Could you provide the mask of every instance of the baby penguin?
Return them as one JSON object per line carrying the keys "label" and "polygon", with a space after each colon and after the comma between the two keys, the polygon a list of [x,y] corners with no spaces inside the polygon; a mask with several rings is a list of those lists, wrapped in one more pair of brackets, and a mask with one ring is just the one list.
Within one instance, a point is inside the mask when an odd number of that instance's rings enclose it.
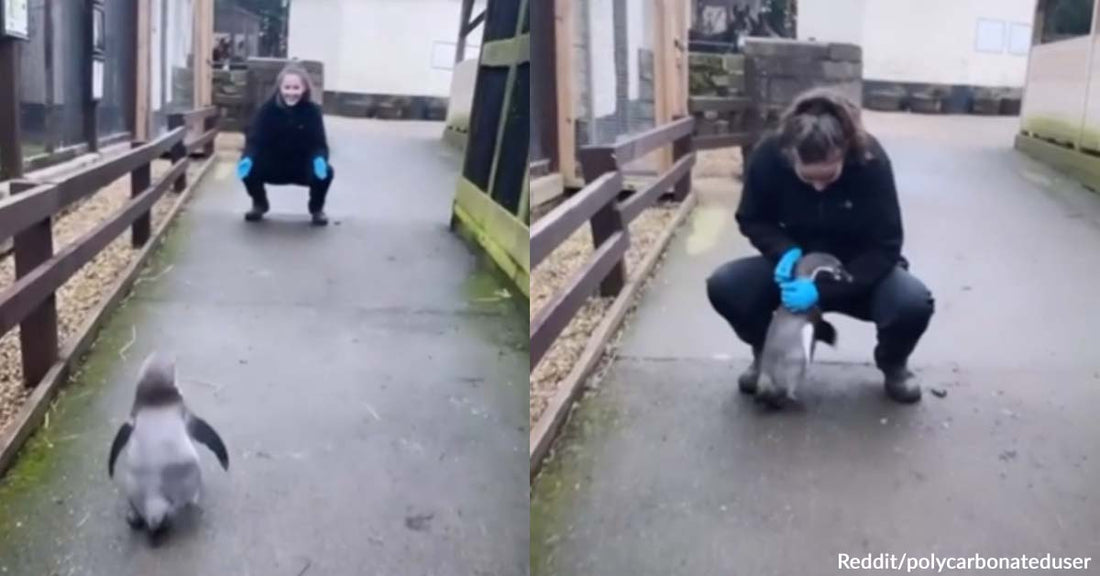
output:
{"label": "baby penguin", "polygon": [[135,397],[129,420],[118,429],[110,449],[108,468],[109,475],[113,480],[116,461],[121,456],[120,464],[123,488],[130,506],[127,520],[135,529],[145,527],[152,536],[159,533],[182,508],[198,503],[202,479],[198,453],[193,440],[203,443],[215,454],[224,469],[228,470],[229,460],[226,448],[218,433],[207,423],[188,409],[175,382],[175,367],[173,362],[154,353],[147,358],[140,371]]}
{"label": "baby penguin", "polygon": [[[795,313],[781,305],[775,312],[769,326],[760,359],[760,374],[755,399],[772,407],[779,407],[784,400],[797,401],[796,390],[805,381],[817,340],[823,341],[834,347],[836,343],[836,332],[834,327],[822,318],[820,309],[815,307],[805,312]],[[803,256],[796,265],[794,273],[795,278],[817,279],[821,275],[829,275],[838,280],[850,281],[851,277],[843,268],[841,262],[831,254],[814,252]]]}

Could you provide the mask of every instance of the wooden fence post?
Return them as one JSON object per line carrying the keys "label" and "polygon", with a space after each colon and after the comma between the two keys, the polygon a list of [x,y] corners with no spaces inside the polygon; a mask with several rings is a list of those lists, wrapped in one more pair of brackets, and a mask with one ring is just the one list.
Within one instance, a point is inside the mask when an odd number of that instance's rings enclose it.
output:
{"label": "wooden fence post", "polygon": [[[213,114],[207,117],[204,121],[204,129],[203,131],[204,135],[217,127],[221,111],[219,109],[216,114]],[[215,140],[210,141],[204,148],[205,157],[212,157],[215,153]]]}
{"label": "wooden fence post", "polygon": [[[32,388],[38,384],[56,361],[58,356],[58,329],[55,293],[51,293],[20,325],[20,336],[24,383],[25,387]],[[48,217],[14,237],[14,249],[16,277],[21,278],[30,273],[53,256],[53,245],[51,219]],[[12,196],[37,187],[35,183],[23,181],[12,181],[10,187]]]}
{"label": "wooden fence post", "polygon": [[[131,230],[131,241],[134,248],[143,247],[148,241],[151,235],[151,211],[144,214],[134,221]],[[131,198],[136,198],[151,186],[151,164],[145,163],[133,170],[131,174]],[[141,147],[145,142],[136,141],[131,144],[132,150]]]}
{"label": "wooden fence post", "polygon": [[[625,229],[617,198],[613,198],[610,202],[593,215],[591,222],[594,247],[597,249],[614,234]],[[588,148],[581,151],[582,168],[586,183],[591,183],[604,174],[618,170],[612,150],[604,148]],[[601,283],[600,288],[600,295],[604,297],[616,297],[622,290],[626,281],[625,259],[620,259]]]}
{"label": "wooden fence post", "polygon": [[[672,150],[673,156],[673,161],[676,162],[693,152],[694,145],[692,132],[673,142]],[[675,184],[673,198],[677,201],[683,201],[691,190],[692,182],[691,170],[688,170],[686,174]],[[677,117],[678,120],[683,117]]]}
{"label": "wooden fence post", "polygon": [[19,178],[23,176],[23,165],[24,159],[22,150],[20,121],[21,117],[21,84],[20,80],[21,56],[20,40],[12,38],[0,38],[0,180]]}
{"label": "wooden fence post", "polygon": [[[170,158],[173,165],[184,159],[187,155],[187,151],[184,143],[186,139],[186,133],[184,138],[171,148],[170,154]],[[185,116],[181,113],[173,113],[168,115],[168,124],[169,132],[186,125]],[[187,177],[185,171],[176,181],[173,188],[176,193],[181,193],[187,188]]]}

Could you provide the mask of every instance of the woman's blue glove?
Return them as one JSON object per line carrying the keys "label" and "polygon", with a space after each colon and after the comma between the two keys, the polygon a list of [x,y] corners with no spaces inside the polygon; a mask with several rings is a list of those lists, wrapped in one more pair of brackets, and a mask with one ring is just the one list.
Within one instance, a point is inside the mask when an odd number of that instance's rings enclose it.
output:
{"label": "woman's blue glove", "polygon": [[239,178],[243,180],[248,176],[251,171],[253,164],[252,159],[248,157],[244,157],[239,161],[238,166],[237,173]]}
{"label": "woman's blue glove", "polygon": [[317,156],[313,161],[313,168],[315,176],[320,180],[325,180],[328,175],[327,163],[323,157]]}
{"label": "woman's blue glove", "polygon": [[776,283],[783,283],[791,280],[793,275],[793,269],[798,260],[803,256],[801,248],[792,248],[785,252],[774,270],[774,278]]}
{"label": "woman's blue glove", "polygon": [[786,282],[780,283],[781,293],[781,297],[783,305],[793,312],[798,313],[804,312],[810,309],[818,302],[819,296],[818,290],[812,280],[805,278],[801,278]]}

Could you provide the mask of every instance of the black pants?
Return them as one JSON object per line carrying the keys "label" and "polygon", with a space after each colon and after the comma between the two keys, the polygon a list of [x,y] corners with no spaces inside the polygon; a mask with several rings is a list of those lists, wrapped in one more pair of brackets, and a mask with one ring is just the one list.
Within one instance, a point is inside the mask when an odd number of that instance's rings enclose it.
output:
{"label": "black pants", "polygon": [[334,178],[334,169],[329,164],[327,178],[323,180],[317,179],[310,166],[306,169],[292,171],[278,168],[256,166],[243,181],[249,195],[257,205],[265,208],[269,207],[265,184],[282,185],[290,184],[309,187],[309,199],[308,208],[311,213],[321,211],[324,207],[328,191]]}
{"label": "black pants", "polygon": [[[865,299],[851,302],[840,309],[823,308],[823,312],[836,312],[876,324],[878,341],[874,354],[876,364],[882,368],[904,366],[925,331],[934,312],[934,299],[927,287],[900,265],[882,279]],[[761,255],[732,261],[718,268],[707,280],[708,297],[714,309],[727,320],[741,340],[758,351],[763,345],[773,311],[780,305],[780,291],[774,280],[774,265]]]}

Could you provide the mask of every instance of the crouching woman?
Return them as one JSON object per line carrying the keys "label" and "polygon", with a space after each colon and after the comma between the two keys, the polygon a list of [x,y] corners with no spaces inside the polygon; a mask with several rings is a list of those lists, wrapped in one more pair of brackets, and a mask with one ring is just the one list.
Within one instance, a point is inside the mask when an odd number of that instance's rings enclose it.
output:
{"label": "crouching woman", "polygon": [[328,162],[328,148],[321,106],[312,101],[312,87],[307,71],[295,64],[290,64],[279,74],[273,94],[261,107],[254,117],[246,139],[245,149],[238,166],[238,175],[243,181],[253,206],[245,215],[246,220],[252,222],[260,220],[270,210],[265,184],[283,185],[291,184],[309,187],[308,209],[314,225],[326,225],[328,221],[324,208],[327,195],[335,174]]}

